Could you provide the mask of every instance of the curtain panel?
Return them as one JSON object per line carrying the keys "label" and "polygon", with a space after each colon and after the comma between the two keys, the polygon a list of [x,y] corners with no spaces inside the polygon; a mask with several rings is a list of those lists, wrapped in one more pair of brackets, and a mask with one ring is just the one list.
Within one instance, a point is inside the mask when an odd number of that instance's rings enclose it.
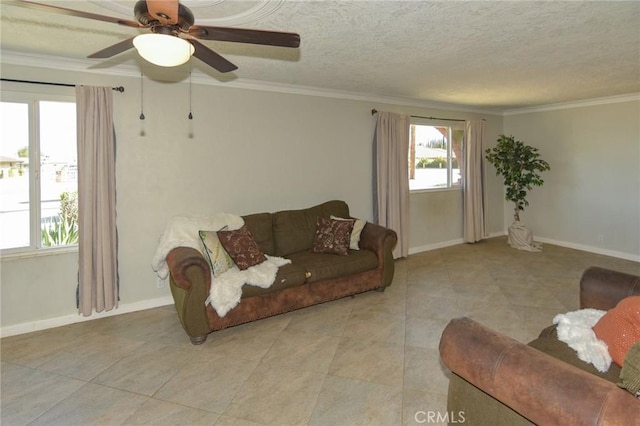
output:
{"label": "curtain panel", "polygon": [[486,122],[483,120],[465,121],[465,139],[466,143],[464,156],[463,197],[463,233],[464,241],[470,243],[477,242],[487,237],[488,221],[488,199],[486,185],[486,174],[484,158],[486,147]]}
{"label": "curtain panel", "polygon": [[410,116],[385,112],[377,112],[373,143],[374,179],[373,183],[374,193],[374,219],[376,223],[394,230],[398,236],[398,243],[393,252],[395,258],[408,256],[409,242],[409,190],[408,159]]}
{"label": "curtain panel", "polygon": [[78,188],[79,276],[77,300],[79,312],[84,316],[90,316],[94,310],[98,312],[107,311],[117,307],[119,298],[119,288],[117,262],[116,195],[115,168],[116,150],[113,120],[113,104],[112,89],[107,87],[76,86],[78,148]]}

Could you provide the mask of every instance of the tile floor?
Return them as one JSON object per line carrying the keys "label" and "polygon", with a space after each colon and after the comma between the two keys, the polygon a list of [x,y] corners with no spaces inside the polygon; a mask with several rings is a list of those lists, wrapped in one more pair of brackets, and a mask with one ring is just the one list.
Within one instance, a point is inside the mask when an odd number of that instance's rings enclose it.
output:
{"label": "tile floor", "polygon": [[537,254],[510,249],[502,236],[473,245],[461,245],[417,254],[397,262],[394,282],[384,293],[372,292],[213,333],[204,345],[192,346],[181,328],[172,306],[122,315],[1,339],[1,425],[192,425],[415,425],[417,411],[445,411],[448,373],[439,360],[437,348],[441,331],[450,318],[466,315],[523,342],[529,341],[559,313],[578,309],[578,279],[585,268],[593,264],[640,275],[640,264],[550,245]]}

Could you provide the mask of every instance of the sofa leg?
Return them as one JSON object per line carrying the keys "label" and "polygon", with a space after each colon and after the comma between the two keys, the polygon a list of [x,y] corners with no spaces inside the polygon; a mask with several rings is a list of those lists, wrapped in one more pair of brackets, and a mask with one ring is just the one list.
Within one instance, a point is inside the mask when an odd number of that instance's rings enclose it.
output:
{"label": "sofa leg", "polygon": [[206,334],[201,336],[190,337],[191,343],[194,345],[199,345],[203,344],[206,340],[207,339],[207,335]]}
{"label": "sofa leg", "polygon": [[378,292],[383,293],[385,291],[386,287],[387,286],[382,286],[384,287],[379,287],[375,289]]}

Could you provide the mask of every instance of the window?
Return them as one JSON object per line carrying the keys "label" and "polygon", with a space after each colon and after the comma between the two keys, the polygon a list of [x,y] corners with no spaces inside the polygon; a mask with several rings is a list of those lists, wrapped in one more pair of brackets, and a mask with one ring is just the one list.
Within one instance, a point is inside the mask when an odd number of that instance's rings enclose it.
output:
{"label": "window", "polygon": [[461,184],[461,174],[460,170],[464,135],[464,130],[461,124],[457,127],[450,124],[445,125],[435,124],[422,124],[412,123],[410,127],[409,160],[409,185],[411,191],[433,189],[459,188]]}
{"label": "window", "polygon": [[75,102],[71,99],[25,93],[3,93],[0,109],[1,130],[0,159],[0,249],[34,250],[44,248],[77,245],[77,155]]}

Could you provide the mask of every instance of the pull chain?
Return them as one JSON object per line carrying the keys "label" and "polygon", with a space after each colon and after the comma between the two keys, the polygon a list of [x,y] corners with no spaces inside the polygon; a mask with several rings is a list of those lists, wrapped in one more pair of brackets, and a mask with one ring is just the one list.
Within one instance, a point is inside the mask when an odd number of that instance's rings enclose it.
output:
{"label": "pull chain", "polygon": [[193,125],[192,103],[192,68],[191,63],[190,61],[189,68],[189,112],[188,117],[189,121],[188,128],[189,128],[188,133],[188,137],[193,140],[194,134],[194,129],[193,131],[194,123]]}
{"label": "pull chain", "polygon": [[140,80],[141,96],[141,112],[139,118],[141,120],[145,120],[145,116],[143,111],[144,103],[143,81],[143,73],[141,72]]}
{"label": "pull chain", "polygon": [[189,82],[189,110],[188,119],[191,120],[193,119],[192,108],[192,75],[191,64],[190,62]]}

